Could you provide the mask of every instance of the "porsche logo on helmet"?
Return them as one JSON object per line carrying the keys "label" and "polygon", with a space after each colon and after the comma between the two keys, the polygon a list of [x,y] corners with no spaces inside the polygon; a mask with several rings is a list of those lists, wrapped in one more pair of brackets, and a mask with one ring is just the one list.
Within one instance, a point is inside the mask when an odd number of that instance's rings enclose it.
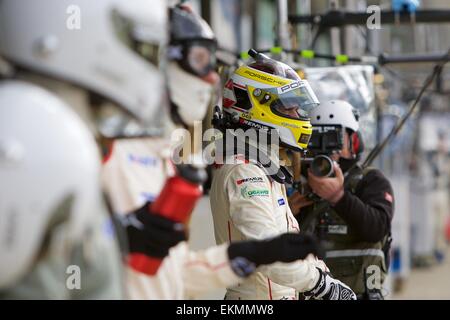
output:
{"label": "porsche logo on helmet", "polygon": [[278,93],[284,93],[295,89],[303,86],[304,85],[303,81],[296,81],[289,84],[283,86],[279,88],[278,89]]}

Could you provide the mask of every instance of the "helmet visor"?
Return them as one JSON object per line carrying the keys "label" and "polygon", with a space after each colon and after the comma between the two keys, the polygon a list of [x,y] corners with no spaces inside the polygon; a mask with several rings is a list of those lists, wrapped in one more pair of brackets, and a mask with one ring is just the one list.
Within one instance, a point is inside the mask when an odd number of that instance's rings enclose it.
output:
{"label": "helmet visor", "polygon": [[212,69],[213,71],[216,65],[215,54],[215,47],[211,46],[194,45],[189,46],[187,54],[187,61],[190,67],[194,72],[196,74],[200,76],[204,76],[208,74]]}
{"label": "helmet visor", "polygon": [[154,31],[141,24],[126,17],[120,14],[117,10],[112,11],[112,22],[116,35],[124,45],[133,51],[148,62],[159,68],[164,66],[164,54],[161,49],[160,44],[162,41],[162,37],[161,39],[154,35]]}
{"label": "helmet visor", "polygon": [[215,42],[209,41],[189,41],[185,41],[170,45],[168,51],[168,59],[177,61],[184,70],[198,77],[203,77],[216,68],[216,57],[215,55],[217,46]]}
{"label": "helmet visor", "polygon": [[260,103],[263,104],[267,103],[271,108],[274,113],[280,116],[295,119],[302,119],[309,118],[309,112],[319,105],[319,101],[309,84],[306,80],[301,80],[299,81],[295,81],[282,87],[261,89],[255,89],[254,94],[255,96],[255,91],[261,95]]}
{"label": "helmet visor", "polygon": [[[111,21],[115,36],[126,49],[138,56],[152,69],[159,85],[165,81],[165,74],[166,56],[163,50],[165,42],[165,35],[158,35],[151,26],[130,18],[119,10],[115,9],[111,11]],[[140,111],[135,114],[130,110],[124,108],[116,102],[109,103],[104,97],[99,96],[90,103],[95,107],[94,109],[95,125],[101,135],[108,138],[129,138],[147,136],[158,136],[162,135],[163,123],[142,115],[146,113]],[[157,92],[161,97],[159,100],[163,105],[165,92]],[[141,110],[145,110],[144,104]]]}

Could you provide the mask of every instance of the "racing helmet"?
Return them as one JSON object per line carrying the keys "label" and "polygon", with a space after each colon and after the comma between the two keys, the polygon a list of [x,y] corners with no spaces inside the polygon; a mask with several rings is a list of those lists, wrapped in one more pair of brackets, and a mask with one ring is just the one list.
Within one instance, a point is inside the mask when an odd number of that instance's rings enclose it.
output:
{"label": "racing helmet", "polygon": [[[53,94],[39,87],[26,82],[6,80],[0,83],[0,278],[0,291],[11,289],[31,272],[39,262],[53,256],[64,261],[70,266],[71,257],[67,254],[91,234],[98,221],[105,221],[104,226],[107,226],[107,212],[100,189],[100,162],[98,149],[95,140],[87,127],[68,105]],[[109,251],[102,258],[116,254],[115,264],[110,264],[110,269],[103,271],[110,276],[110,271],[120,267],[119,249],[111,232],[102,232],[102,242],[107,243]],[[49,280],[51,276],[59,277],[59,272],[41,278]],[[63,281],[60,287],[67,287]]]}
{"label": "racing helmet", "polygon": [[236,127],[243,128],[254,128],[258,130],[266,130],[275,129],[278,133],[281,146],[298,151],[306,149],[312,132],[312,127],[310,123],[309,113],[320,104],[315,94],[306,80],[302,80],[298,74],[289,66],[266,56],[252,49],[248,52],[255,60],[249,64],[239,67],[225,84],[223,96],[223,108],[224,116],[229,117]]}
{"label": "racing helmet", "polygon": [[16,0],[0,1],[0,55],[20,69],[72,84],[86,90],[100,102],[93,111],[100,133],[108,137],[130,137],[138,135],[158,135],[163,134],[165,114],[163,106],[166,102],[165,77],[165,48],[167,40],[167,5],[165,0],[154,0],[150,2],[146,0],[42,0],[38,1]]}

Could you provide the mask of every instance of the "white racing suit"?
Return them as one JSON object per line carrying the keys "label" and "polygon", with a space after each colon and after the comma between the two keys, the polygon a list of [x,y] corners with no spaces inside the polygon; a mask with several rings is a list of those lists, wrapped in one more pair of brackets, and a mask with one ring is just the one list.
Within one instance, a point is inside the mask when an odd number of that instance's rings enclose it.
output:
{"label": "white racing suit", "polygon": [[[220,244],[235,241],[255,239],[264,239],[288,232],[299,232],[298,224],[291,212],[288,203],[284,185],[273,180],[256,164],[250,163],[230,164],[240,156],[234,156],[234,160],[228,159],[224,165],[218,166],[214,173],[210,195],[211,207],[214,208],[213,214],[216,242]],[[267,266],[259,267],[255,273],[235,286],[227,288],[226,299],[259,299],[263,300],[298,299],[298,291],[303,292],[310,290],[315,286],[319,279],[319,273],[316,267],[326,270],[325,264],[311,255],[307,259],[289,263],[277,263]]]}
{"label": "white racing suit", "polygon": [[[231,270],[227,252],[228,245],[223,245],[196,252],[190,251],[186,242],[181,242],[170,250],[169,255],[164,260],[155,276],[149,276],[127,267],[127,290],[129,299],[183,299],[197,297],[211,290],[237,284],[240,278]],[[152,201],[157,198],[168,176],[173,174],[173,166],[168,157],[169,146],[163,139],[143,139],[118,140],[114,142],[110,156],[104,164],[103,171],[103,179],[104,187],[109,196],[113,210],[117,214],[125,214],[133,211],[141,207],[148,201]]]}

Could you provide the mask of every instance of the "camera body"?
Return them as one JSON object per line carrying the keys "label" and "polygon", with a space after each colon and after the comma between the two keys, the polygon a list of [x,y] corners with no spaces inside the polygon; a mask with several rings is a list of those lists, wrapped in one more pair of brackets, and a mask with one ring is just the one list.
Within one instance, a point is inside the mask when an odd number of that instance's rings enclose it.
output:
{"label": "camera body", "polygon": [[[314,175],[321,177],[335,177],[333,161],[331,155],[336,152],[342,150],[344,142],[344,135],[345,129],[340,125],[313,125],[313,132],[308,145],[308,149],[304,154],[301,161],[301,171],[303,174],[303,178],[307,178],[308,169],[310,169]],[[319,201],[320,197],[313,193],[306,181],[299,181],[293,185],[293,188],[302,194],[305,194],[308,199],[315,201]]]}
{"label": "camera body", "polygon": [[343,148],[344,128],[340,125],[315,125],[313,128],[313,132],[308,145],[308,149],[302,161],[302,171],[310,168],[314,175],[322,177],[329,177],[334,176],[333,163],[330,157],[335,152],[339,151]]}

